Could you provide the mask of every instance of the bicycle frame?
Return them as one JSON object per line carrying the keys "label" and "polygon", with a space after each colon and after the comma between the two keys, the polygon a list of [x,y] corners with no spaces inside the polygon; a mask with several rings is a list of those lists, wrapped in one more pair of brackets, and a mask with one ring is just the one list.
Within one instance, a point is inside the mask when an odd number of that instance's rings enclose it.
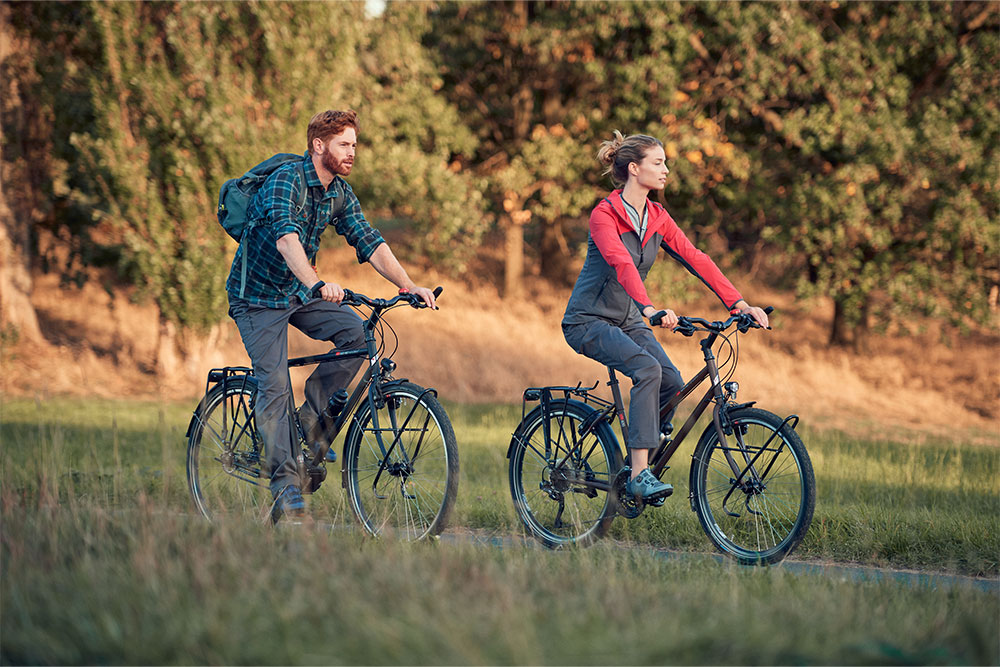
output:
{"label": "bicycle frame", "polygon": [[[711,385],[673,439],[664,439],[650,457],[649,462],[655,476],[659,478],[668,463],[705,411],[710,402],[714,402],[713,421],[724,454],[738,482],[742,482],[748,472],[758,479],[762,476],[753,468],[763,449],[751,460],[743,451],[746,467],[742,469],[734,458],[726,437],[728,431],[726,412],[731,407],[752,407],[754,401],[729,407],[723,389],[716,358],[712,348],[720,333],[711,331],[700,343],[705,363],[704,367],[673,396],[661,410],[660,419],[673,411],[694,392],[707,379],[711,379]],[[552,391],[563,391],[568,399],[570,395],[580,396],[585,402],[597,404],[603,408],[597,412],[605,416],[617,416],[624,441],[628,449],[628,426],[620,384],[614,369],[608,367],[612,398],[611,402],[589,395],[592,388],[572,387],[537,387],[527,389],[524,394],[524,400],[539,400],[543,406],[543,413],[547,415]],[[607,491],[609,486],[595,481],[584,481],[582,485]],[[548,418],[543,426],[546,448],[549,448]],[[579,435],[584,435],[601,419],[598,419]],[[556,467],[561,466],[572,453],[568,453]],[[786,423],[797,418],[793,415],[785,419]]]}
{"label": "bicycle frame", "polygon": [[[376,484],[384,469],[388,456],[398,444],[400,437],[412,414],[414,407],[404,421],[402,428],[396,430],[397,434],[392,444],[387,449],[382,437],[383,430],[378,423],[378,412],[375,408],[377,403],[378,391],[383,385],[381,379],[382,373],[376,374],[376,369],[381,367],[385,373],[395,369],[394,362],[380,364],[376,338],[374,333],[376,325],[381,318],[381,311],[376,310],[371,313],[363,324],[365,347],[345,350],[335,350],[322,354],[289,359],[288,364],[289,368],[323,363],[327,361],[357,358],[366,358],[369,363],[357,385],[339,414],[334,421],[329,444],[320,448],[311,461],[311,466],[318,466],[324,461],[327,452],[364,396],[371,406],[372,422],[376,440],[383,456],[382,465],[375,479]],[[304,472],[304,461],[300,460],[300,473]],[[346,469],[342,467],[342,477],[346,476]],[[347,483],[342,478],[342,486]],[[436,394],[433,389],[426,390]]]}

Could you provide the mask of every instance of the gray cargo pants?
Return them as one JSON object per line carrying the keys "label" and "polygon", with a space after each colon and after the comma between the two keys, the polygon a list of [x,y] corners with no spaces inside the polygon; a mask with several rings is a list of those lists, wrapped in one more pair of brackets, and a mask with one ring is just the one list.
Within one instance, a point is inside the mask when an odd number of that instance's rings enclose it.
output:
{"label": "gray cargo pants", "polygon": [[564,337],[574,351],[626,375],[634,382],[630,395],[628,448],[652,449],[658,446],[660,427],[659,409],[684,385],[681,375],[665,353],[650,329],[643,322],[619,327],[597,318],[590,322],[579,324],[563,325]]}
{"label": "gray cargo pants", "polygon": [[[271,478],[271,490],[276,496],[286,485],[299,484],[296,460],[294,423],[290,420],[289,409],[294,407],[291,383],[287,365],[287,335],[289,323],[313,339],[331,341],[336,348],[347,349],[363,347],[364,343],[362,322],[359,316],[348,307],[313,298],[304,304],[294,297],[289,308],[270,308],[253,304],[239,298],[231,298],[229,314],[236,323],[250,359],[258,382],[258,393],[255,406],[257,426],[264,441]],[[333,392],[348,385],[363,363],[363,359],[358,358],[321,363],[305,382],[306,402],[301,412],[311,412],[304,418],[314,420]]]}

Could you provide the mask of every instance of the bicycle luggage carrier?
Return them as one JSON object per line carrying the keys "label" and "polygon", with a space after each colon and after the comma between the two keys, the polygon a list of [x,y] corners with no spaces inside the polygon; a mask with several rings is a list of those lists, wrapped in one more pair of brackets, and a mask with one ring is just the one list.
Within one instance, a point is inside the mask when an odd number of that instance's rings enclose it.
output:
{"label": "bicycle luggage carrier", "polygon": [[253,371],[251,368],[240,366],[233,367],[229,366],[226,367],[211,369],[208,374],[206,384],[206,396],[213,385],[226,382],[229,378],[233,377],[242,376],[244,380],[248,377],[253,376]]}
{"label": "bicycle luggage carrier", "polygon": [[585,403],[605,409],[612,407],[614,403],[589,394],[600,384],[598,380],[592,386],[584,387],[580,381],[576,386],[554,386],[530,387],[525,389],[522,396],[522,422],[526,414],[526,403],[540,401],[546,411],[551,400],[553,393],[562,392],[566,401],[573,395],[582,398]]}

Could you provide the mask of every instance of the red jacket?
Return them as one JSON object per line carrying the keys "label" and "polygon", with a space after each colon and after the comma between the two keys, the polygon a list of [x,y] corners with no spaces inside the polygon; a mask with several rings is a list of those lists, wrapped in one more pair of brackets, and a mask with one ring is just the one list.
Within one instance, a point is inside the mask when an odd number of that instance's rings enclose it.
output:
{"label": "red jacket", "polygon": [[[631,312],[633,307],[643,308],[652,304],[643,283],[660,247],[708,286],[729,310],[743,297],[709,257],[693,245],[662,206],[647,199],[648,223],[644,238],[640,240],[625,210],[620,190],[615,190],[595,207],[590,216],[590,234],[588,255],[567,308],[563,323],[577,323],[593,315],[619,323],[637,319],[638,312]],[[608,286],[609,273],[614,275],[617,285]]]}

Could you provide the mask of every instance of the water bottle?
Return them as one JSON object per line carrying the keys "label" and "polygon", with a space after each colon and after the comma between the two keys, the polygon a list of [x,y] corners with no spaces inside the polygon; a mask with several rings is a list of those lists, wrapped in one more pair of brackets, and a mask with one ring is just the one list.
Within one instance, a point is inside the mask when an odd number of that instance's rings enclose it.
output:
{"label": "water bottle", "polygon": [[328,424],[332,424],[343,409],[346,404],[348,399],[348,395],[346,389],[339,389],[329,399],[326,407],[323,411],[323,416]]}

